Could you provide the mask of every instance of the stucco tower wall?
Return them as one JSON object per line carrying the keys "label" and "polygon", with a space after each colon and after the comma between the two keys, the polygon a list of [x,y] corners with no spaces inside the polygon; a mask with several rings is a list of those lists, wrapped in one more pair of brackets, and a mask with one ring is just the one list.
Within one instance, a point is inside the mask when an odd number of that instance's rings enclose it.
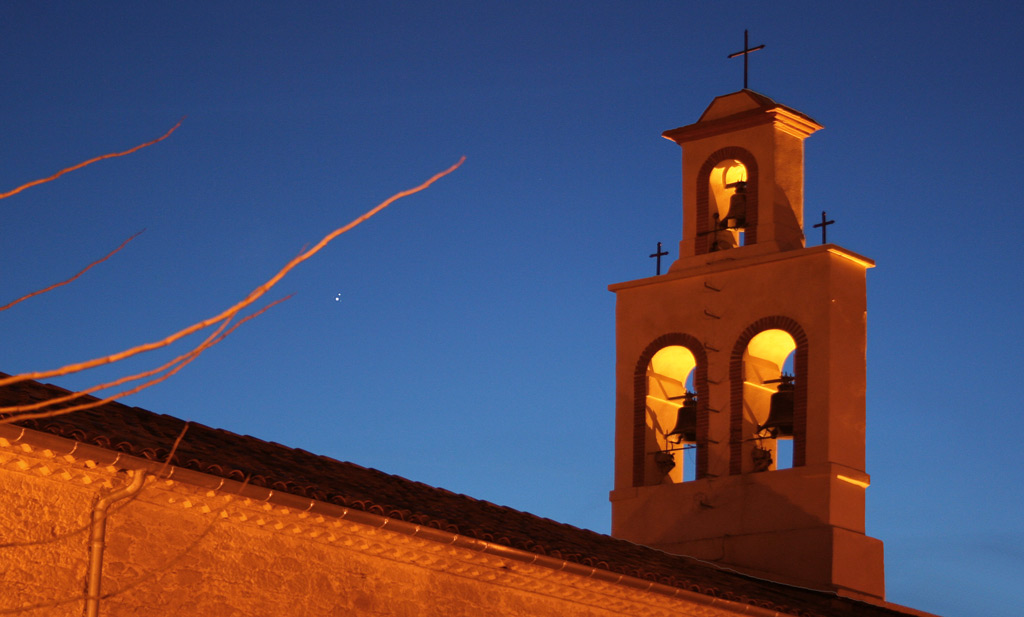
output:
{"label": "stucco tower wall", "polygon": [[[864,535],[864,494],[870,480],[864,469],[866,312],[865,273],[871,261],[832,245],[736,258],[747,251],[745,247],[700,258],[703,263],[682,271],[612,286],[617,295],[616,430],[616,476],[612,493],[613,535],[668,551],[731,564],[800,584],[832,588],[860,589],[879,598],[885,592],[881,571],[881,543]],[[638,467],[652,453],[639,451],[645,441],[636,437],[638,360],[651,343],[671,333],[697,337],[706,353],[708,438],[696,446],[707,450],[707,475],[689,482],[665,483],[646,477],[638,486]],[[738,428],[742,407],[736,396],[744,390],[736,381],[738,352],[761,327],[790,329],[805,357],[801,384],[806,400],[805,432],[794,441],[794,468],[755,473],[752,454],[755,439]],[[836,574],[859,553],[873,556],[865,565],[871,575]],[[791,555],[783,564],[779,555]]]}

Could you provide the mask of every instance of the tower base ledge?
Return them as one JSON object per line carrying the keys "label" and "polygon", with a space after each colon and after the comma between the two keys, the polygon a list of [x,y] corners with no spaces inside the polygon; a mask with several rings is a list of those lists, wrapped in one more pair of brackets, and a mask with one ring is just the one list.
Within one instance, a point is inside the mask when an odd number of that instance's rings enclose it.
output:
{"label": "tower base ledge", "polygon": [[748,575],[786,584],[831,592],[858,599],[884,601],[885,594],[884,579],[883,544],[880,540],[858,533],[835,527],[814,528],[745,535],[694,541],[653,547],[669,553],[685,555],[712,562]]}

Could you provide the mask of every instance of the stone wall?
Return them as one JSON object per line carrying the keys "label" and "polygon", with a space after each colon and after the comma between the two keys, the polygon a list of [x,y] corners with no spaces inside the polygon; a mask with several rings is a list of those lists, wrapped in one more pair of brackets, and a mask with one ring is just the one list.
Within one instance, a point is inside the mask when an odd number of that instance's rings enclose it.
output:
{"label": "stone wall", "polygon": [[145,485],[137,496],[113,504],[108,517],[103,572],[101,616],[210,615],[217,617],[278,615],[436,616],[521,615],[563,617],[609,617],[616,615],[728,614],[661,595],[437,541],[238,495],[241,485],[216,490],[154,475],[154,463],[123,456],[117,464],[104,464],[0,439],[0,544],[0,614],[35,616],[81,616],[89,554],[88,529],[92,509],[100,495],[127,484],[137,469],[151,467]]}

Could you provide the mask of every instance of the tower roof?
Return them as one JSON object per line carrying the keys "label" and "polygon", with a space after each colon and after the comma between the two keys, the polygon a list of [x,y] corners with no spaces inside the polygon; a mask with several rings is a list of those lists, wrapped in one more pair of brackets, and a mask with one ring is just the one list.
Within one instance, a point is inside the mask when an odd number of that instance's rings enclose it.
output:
{"label": "tower roof", "polygon": [[663,132],[663,136],[679,143],[699,138],[711,134],[775,121],[782,128],[803,138],[824,127],[808,115],[776,102],[769,97],[749,89],[743,89],[736,92],[716,97],[702,114],[696,123]]}
{"label": "tower roof", "polygon": [[815,122],[812,118],[805,114],[787,106],[779,104],[769,97],[749,89],[744,89],[733,93],[716,97],[703,113],[697,122],[704,122],[755,109],[766,111],[779,108],[811,122]]}

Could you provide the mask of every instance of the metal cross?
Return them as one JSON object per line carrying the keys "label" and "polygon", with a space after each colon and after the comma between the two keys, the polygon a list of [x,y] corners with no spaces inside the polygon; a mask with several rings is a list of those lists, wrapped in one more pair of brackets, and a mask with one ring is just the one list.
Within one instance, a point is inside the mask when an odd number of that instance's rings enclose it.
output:
{"label": "metal cross", "polygon": [[813,225],[814,228],[821,228],[822,232],[822,244],[827,244],[827,226],[835,223],[835,220],[827,220],[826,213],[825,211],[822,211],[821,218],[821,223]]}
{"label": "metal cross", "polygon": [[666,251],[662,251],[662,243],[658,241],[657,246],[657,252],[648,256],[652,258],[656,258],[657,267],[656,271],[657,275],[661,275],[661,257],[670,254]]}
{"label": "metal cross", "polygon": [[744,62],[744,79],[743,88],[748,89],[748,55],[752,52],[762,49],[766,46],[763,44],[753,48],[749,48],[748,37],[748,31],[744,30],[744,48],[742,51],[733,53],[728,56],[729,59],[742,55]]}

